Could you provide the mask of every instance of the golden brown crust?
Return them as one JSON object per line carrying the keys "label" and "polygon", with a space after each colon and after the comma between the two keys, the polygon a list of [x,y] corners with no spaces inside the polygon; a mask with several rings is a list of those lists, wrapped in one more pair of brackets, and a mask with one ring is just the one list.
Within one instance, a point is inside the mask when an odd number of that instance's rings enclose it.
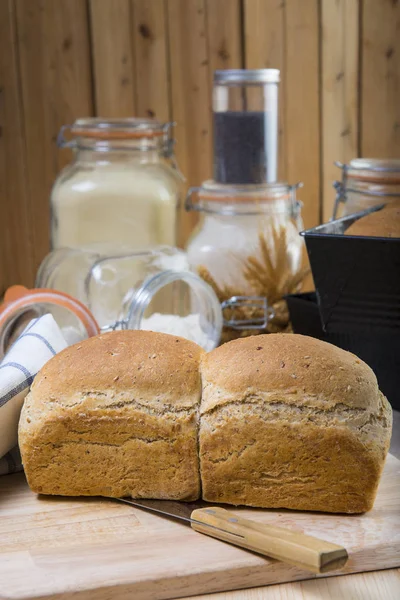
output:
{"label": "golden brown crust", "polygon": [[372,507],[390,441],[391,425],[391,407],[379,390],[375,377],[370,368],[353,355],[323,342],[303,336],[270,334],[231,342],[203,357],[201,365],[203,384],[199,441],[201,474],[204,500],[264,507],[335,512],[362,512]]}
{"label": "golden brown crust", "polygon": [[167,403],[176,407],[189,408],[197,403],[197,391],[199,379],[198,363],[203,350],[196,344],[180,337],[146,331],[129,331],[112,332],[96,336],[67,348],[58,354],[41,369],[32,386],[32,392],[36,397],[36,407],[46,409],[49,399],[54,397],[67,399],[75,394],[94,389],[116,393],[134,388],[147,396],[145,400],[156,406],[161,403]]}
{"label": "golden brown crust", "polygon": [[391,204],[378,211],[369,214],[355,221],[345,232],[346,235],[379,237],[398,238],[400,237],[400,206],[397,204],[391,205]]}
{"label": "golden brown crust", "polygon": [[[354,355],[323,341],[306,336],[295,334],[267,334],[232,341],[203,356],[202,361],[202,371],[205,376],[201,409],[203,414],[217,406],[229,402],[231,394],[271,392],[271,401],[287,396],[296,398],[293,402],[319,408],[332,407],[339,403],[354,408],[378,407],[378,390],[376,378],[371,368]],[[223,389],[223,394],[208,394],[206,389],[210,386]]]}
{"label": "golden brown crust", "polygon": [[19,439],[25,471],[31,488],[35,491],[47,494],[125,496],[184,499],[192,500],[198,498],[200,490],[197,438],[200,391],[199,359],[203,351],[196,344],[174,336],[142,331],[122,331],[102,335],[68,348],[50,360],[39,373],[25,402],[20,420]]}

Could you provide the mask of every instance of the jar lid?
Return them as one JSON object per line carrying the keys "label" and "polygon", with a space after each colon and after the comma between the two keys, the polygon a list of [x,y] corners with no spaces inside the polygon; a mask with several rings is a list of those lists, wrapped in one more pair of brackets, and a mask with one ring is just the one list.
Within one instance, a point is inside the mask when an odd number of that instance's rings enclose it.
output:
{"label": "jar lid", "polygon": [[280,79],[280,71],[277,69],[231,69],[229,70],[216,70],[214,73],[214,84],[220,85],[241,84],[249,84],[247,85],[263,83],[279,83]]}
{"label": "jar lid", "polygon": [[385,159],[363,158],[358,158],[350,160],[349,167],[353,169],[364,170],[398,171],[400,171],[400,159]]}
{"label": "jar lid", "polygon": [[70,129],[72,137],[81,137],[94,138],[102,140],[127,139],[149,138],[165,136],[172,124],[170,123],[164,124],[154,119],[138,118],[111,118],[107,119],[90,117],[77,119]]}
{"label": "jar lid", "polygon": [[374,183],[392,183],[396,184],[400,183],[400,159],[386,159],[364,158],[355,158],[350,161],[348,165],[337,162],[335,164],[346,171],[347,177],[361,182]]}
{"label": "jar lid", "polygon": [[79,301],[68,294],[50,289],[28,289],[23,286],[15,285],[7,289],[5,294],[3,303],[0,306],[0,357],[4,353],[6,340],[10,330],[19,318],[26,313],[35,309],[38,305],[45,304],[49,306],[61,307],[74,315],[82,325],[88,337],[96,335],[100,333],[99,327],[95,319],[89,309]]}
{"label": "jar lid", "polygon": [[192,210],[225,214],[236,214],[236,212],[243,214],[255,214],[262,212],[261,207],[265,210],[265,206],[269,204],[273,206],[275,202],[279,202],[282,207],[282,200],[291,211],[296,203],[295,198],[295,192],[298,187],[302,187],[301,183],[293,185],[283,182],[256,184],[229,185],[217,183],[212,180],[206,180],[200,187],[190,188],[186,201],[186,210]]}
{"label": "jar lid", "polygon": [[197,190],[199,198],[209,201],[235,203],[267,202],[279,198],[289,197],[293,187],[284,182],[267,183],[259,184],[241,184],[235,185],[218,183],[213,180],[207,180],[198,188],[191,188]]}

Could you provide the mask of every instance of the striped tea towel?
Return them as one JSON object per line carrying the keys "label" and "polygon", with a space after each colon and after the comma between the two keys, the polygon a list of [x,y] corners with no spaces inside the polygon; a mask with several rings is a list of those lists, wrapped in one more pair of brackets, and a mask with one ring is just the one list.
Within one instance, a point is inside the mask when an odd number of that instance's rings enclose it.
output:
{"label": "striped tea towel", "polygon": [[27,394],[36,374],[49,359],[68,346],[57,324],[52,315],[46,314],[31,321],[26,328],[9,349],[0,364],[0,475],[18,471],[22,469],[17,443],[18,422],[24,399]]}

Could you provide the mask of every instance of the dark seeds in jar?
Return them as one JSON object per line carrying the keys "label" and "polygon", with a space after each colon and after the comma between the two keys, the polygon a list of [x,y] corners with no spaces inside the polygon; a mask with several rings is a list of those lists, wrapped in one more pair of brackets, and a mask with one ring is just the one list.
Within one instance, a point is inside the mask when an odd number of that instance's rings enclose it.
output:
{"label": "dark seeds in jar", "polygon": [[228,111],[214,113],[214,178],[217,182],[227,184],[247,184],[262,183],[266,181],[266,121],[264,112],[243,112]]}

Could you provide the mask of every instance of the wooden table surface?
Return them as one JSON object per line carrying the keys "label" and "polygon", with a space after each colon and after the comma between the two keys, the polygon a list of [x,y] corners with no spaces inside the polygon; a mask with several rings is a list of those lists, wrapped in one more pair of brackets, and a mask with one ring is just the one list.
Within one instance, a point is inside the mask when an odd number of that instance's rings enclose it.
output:
{"label": "wooden table surface", "polygon": [[[219,542],[202,535],[192,548],[191,530],[143,511],[136,511],[116,503],[112,506],[94,499],[90,508],[78,499],[63,499],[64,507],[59,506],[60,499],[38,498],[30,493],[22,473],[1,478],[3,509],[0,532],[0,598],[70,598],[81,593],[86,599],[110,600],[114,597],[130,600],[134,588],[141,597],[151,600],[156,590],[158,597],[174,598],[174,592],[186,590],[186,594],[215,589],[225,589],[271,582],[270,586],[193,596],[196,600],[285,600],[307,599],[400,600],[399,535],[398,509],[400,505],[398,460],[392,456],[387,463],[375,509],[361,518],[360,529],[352,527],[350,533],[339,521],[330,532],[354,550],[353,561],[363,558],[357,550],[360,530],[364,559],[359,569],[352,567],[346,571],[362,571],[356,574],[319,578],[295,582],[294,574],[274,576],[273,569],[285,570],[285,564],[270,560],[268,577],[263,560],[250,553],[244,557],[239,549],[228,545],[221,551]],[[396,413],[391,452],[400,458],[400,414]],[[327,516],[317,525],[318,531],[332,523],[332,517]],[[174,556],[166,552],[173,528]],[[232,580],[231,575],[239,563],[238,578]],[[165,582],[169,585],[159,593],[158,582]],[[101,542],[100,546],[92,541],[97,533]],[[277,584],[273,582],[292,580],[291,584]],[[121,539],[126,541],[121,555]],[[296,518],[311,518],[304,513]],[[378,571],[366,571],[371,568],[386,569]],[[118,593],[114,593],[116,581],[119,587]],[[192,578],[185,577],[185,567]],[[316,534],[310,521],[310,532]],[[3,589],[6,577],[8,588]],[[158,568],[158,577],[153,577]]]}
{"label": "wooden table surface", "polygon": [[[304,581],[255,588],[244,590],[197,596],[192,596],[190,600],[322,600],[400,600],[400,569],[389,569],[379,571]],[[400,412],[394,411],[393,433],[390,452],[400,460]]]}

